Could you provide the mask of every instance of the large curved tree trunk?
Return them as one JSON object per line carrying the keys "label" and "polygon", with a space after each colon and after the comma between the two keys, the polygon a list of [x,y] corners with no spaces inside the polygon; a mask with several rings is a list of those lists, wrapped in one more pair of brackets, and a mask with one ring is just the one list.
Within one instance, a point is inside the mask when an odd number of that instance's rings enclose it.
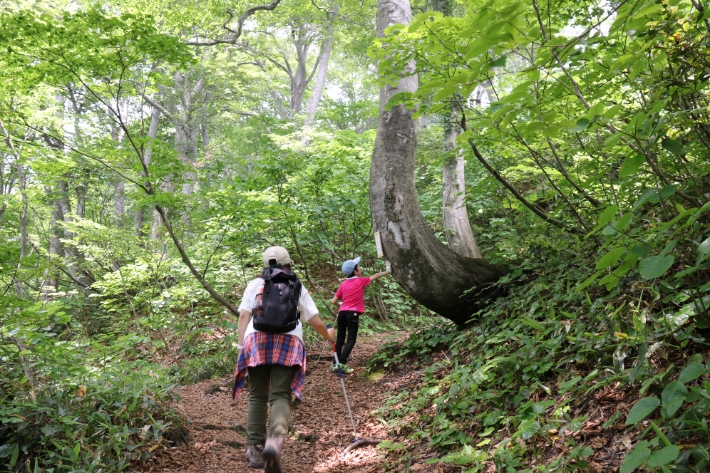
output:
{"label": "large curved tree trunk", "polygon": [[[374,148],[370,178],[370,200],[374,229],[381,234],[384,256],[392,265],[392,275],[416,301],[460,325],[466,325],[473,313],[482,308],[495,289],[492,285],[508,270],[504,267],[490,264],[484,260],[459,256],[438,240],[427,224],[419,206],[414,180],[414,164],[417,141],[417,126],[412,117],[413,110],[407,110],[402,104],[385,111],[385,106],[394,94],[415,91],[418,85],[416,75],[410,75],[401,79],[396,86],[383,86],[380,95],[380,114],[377,135]],[[407,24],[411,21],[411,8],[408,0],[379,0],[377,19],[377,33],[380,38],[388,26],[398,23]]]}

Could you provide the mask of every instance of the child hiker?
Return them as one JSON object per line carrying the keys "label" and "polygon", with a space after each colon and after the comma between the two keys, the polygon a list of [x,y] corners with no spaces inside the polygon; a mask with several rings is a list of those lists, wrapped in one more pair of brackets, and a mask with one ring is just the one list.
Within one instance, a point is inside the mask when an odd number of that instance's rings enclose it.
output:
{"label": "child hiker", "polygon": [[354,370],[347,366],[347,360],[356,342],[359,323],[359,316],[364,313],[364,290],[373,281],[390,273],[386,271],[381,272],[369,277],[363,277],[359,263],[362,258],[358,257],[353,260],[345,261],[342,266],[342,271],[346,276],[346,280],[341,283],[332,301],[336,306],[341,302],[337,320],[337,329],[336,352],[340,365],[334,360],[331,371],[336,372],[340,369],[341,373],[350,374]]}

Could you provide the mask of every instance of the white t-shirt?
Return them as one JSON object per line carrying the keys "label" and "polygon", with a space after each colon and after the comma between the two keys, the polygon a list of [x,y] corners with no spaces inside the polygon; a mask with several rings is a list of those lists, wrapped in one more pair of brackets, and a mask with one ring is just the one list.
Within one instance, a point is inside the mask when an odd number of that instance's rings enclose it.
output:
{"label": "white t-shirt", "polygon": [[[303,342],[303,337],[302,322],[307,322],[314,316],[318,315],[319,312],[306,287],[302,285],[299,301],[300,318],[295,329],[286,333],[289,335],[295,335]],[[239,306],[239,311],[245,310],[251,314],[254,304],[255,298],[264,282],[263,278],[259,277],[249,282],[244,292],[242,300]],[[258,332],[253,325],[253,316],[249,323],[244,336],[245,340],[250,333]]]}

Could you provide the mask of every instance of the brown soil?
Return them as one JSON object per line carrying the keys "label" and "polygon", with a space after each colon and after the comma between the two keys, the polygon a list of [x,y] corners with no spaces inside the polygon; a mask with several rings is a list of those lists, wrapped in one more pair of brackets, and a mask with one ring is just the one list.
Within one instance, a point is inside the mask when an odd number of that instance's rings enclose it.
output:
{"label": "brown soil", "polygon": [[[393,470],[383,466],[383,453],[373,445],[363,446],[341,455],[354,438],[339,377],[331,372],[330,346],[322,342],[308,351],[307,373],[302,402],[291,415],[291,435],[286,441],[282,456],[282,466],[285,473],[329,473],[348,472],[371,473]],[[176,407],[191,423],[189,427],[190,440],[187,444],[156,450],[154,459],[132,470],[136,472],[172,472],[176,473],[241,472],[260,471],[250,469],[244,455],[246,449],[245,434],[248,393],[242,393],[234,403],[231,399],[231,375],[217,380],[209,380],[179,389],[182,399]],[[372,411],[382,405],[386,392],[398,390],[400,377],[389,375],[377,380],[366,378],[365,364],[382,342],[382,338],[362,338],[358,342],[349,361],[355,372],[344,377],[346,388],[359,438],[392,439],[384,425],[372,415]],[[441,471],[434,467],[429,471]]]}

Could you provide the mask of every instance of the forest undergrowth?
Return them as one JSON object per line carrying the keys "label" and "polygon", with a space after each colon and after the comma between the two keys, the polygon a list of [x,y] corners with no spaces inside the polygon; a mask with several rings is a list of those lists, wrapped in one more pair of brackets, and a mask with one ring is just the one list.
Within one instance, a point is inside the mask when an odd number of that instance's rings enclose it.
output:
{"label": "forest undergrowth", "polygon": [[[528,265],[506,297],[496,301],[470,328],[460,332],[453,323],[418,331],[405,342],[385,344],[369,363],[369,369],[406,373],[413,378],[410,389],[393,394],[377,412],[397,437],[382,444],[389,465],[418,463],[459,465],[464,472],[605,471],[705,471],[710,457],[710,433],[707,422],[710,405],[707,329],[703,323],[680,322],[660,311],[662,296],[642,281],[609,293],[602,291],[580,292],[575,289],[585,279],[584,258],[569,251],[561,251]],[[442,453],[439,458],[419,458],[418,445],[436,445]]]}

